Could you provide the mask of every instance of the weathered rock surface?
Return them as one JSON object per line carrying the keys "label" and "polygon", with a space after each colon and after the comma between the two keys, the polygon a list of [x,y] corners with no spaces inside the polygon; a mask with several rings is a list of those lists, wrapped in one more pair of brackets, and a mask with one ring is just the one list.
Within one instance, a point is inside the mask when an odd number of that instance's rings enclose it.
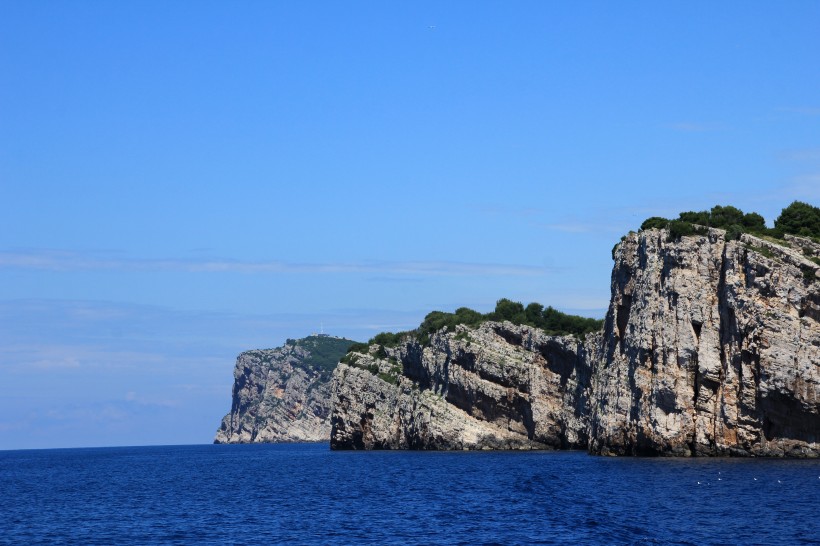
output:
{"label": "weathered rock surface", "polygon": [[341,364],[334,373],[331,448],[338,449],[514,449],[583,448],[587,445],[587,406],[589,398],[589,358],[585,346],[575,338],[549,336],[537,329],[508,323],[488,322],[473,330],[461,325],[449,332],[445,329],[433,335],[427,347],[412,338],[393,350],[372,345],[369,354],[355,354],[351,359],[352,365]]}
{"label": "weathered rock surface", "polygon": [[433,334],[427,347],[410,338],[394,350],[372,345],[368,354],[352,354],[349,365],[339,365],[333,377],[332,449],[506,449],[585,448],[596,454],[705,456],[709,455],[820,457],[820,265],[820,246],[807,239],[790,236],[776,243],[746,234],[738,241],[725,241],[725,231],[717,229],[671,241],[667,230],[652,229],[628,235],[616,250],[612,281],[612,297],[602,334],[589,337],[584,344],[571,337],[555,337],[526,326],[488,322],[475,329],[459,326]]}
{"label": "weathered rock surface", "polygon": [[330,381],[333,368],[353,341],[325,336],[312,336],[301,340],[290,340],[281,348],[249,351],[240,354],[236,361],[231,412],[224,417],[213,443],[315,442],[326,441],[330,438]]}
{"label": "weathered rock surface", "polygon": [[740,241],[725,241],[723,230],[711,229],[707,235],[686,237],[671,243],[665,230],[649,230],[629,235],[618,247],[612,279],[612,298],[605,322],[601,363],[596,364],[594,393],[590,417],[590,451],[604,454],[735,455],[814,457],[820,455],[820,286],[814,277],[820,267],[809,258],[820,250],[811,240],[789,237],[790,248],[745,234]]}

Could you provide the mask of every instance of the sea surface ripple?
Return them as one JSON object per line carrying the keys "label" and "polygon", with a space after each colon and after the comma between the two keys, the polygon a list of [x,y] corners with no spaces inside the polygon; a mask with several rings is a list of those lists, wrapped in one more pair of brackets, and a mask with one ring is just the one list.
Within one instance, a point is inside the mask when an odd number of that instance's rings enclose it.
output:
{"label": "sea surface ripple", "polygon": [[579,452],[331,452],[325,444],[281,444],[277,445],[219,445],[0,451],[0,543],[12,544],[512,544],[817,544],[820,539],[820,461],[734,459],[602,458]]}

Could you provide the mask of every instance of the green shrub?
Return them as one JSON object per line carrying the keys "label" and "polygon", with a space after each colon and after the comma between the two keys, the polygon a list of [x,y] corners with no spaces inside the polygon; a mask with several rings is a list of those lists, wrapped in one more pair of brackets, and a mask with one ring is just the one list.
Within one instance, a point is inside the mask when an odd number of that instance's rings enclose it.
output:
{"label": "green shrub", "polygon": [[350,346],[348,352],[366,353],[365,354],[369,351],[369,343],[355,343]]}
{"label": "green shrub", "polygon": [[446,326],[450,331],[454,330],[455,326],[459,324],[463,324],[469,326],[476,326],[489,319],[485,315],[465,307],[461,307],[454,313],[450,313],[435,311],[428,314],[417,330],[417,334],[427,335],[429,340],[429,334],[440,330]]}
{"label": "green shrub", "polygon": [[615,254],[618,248],[623,241],[626,240],[626,236],[622,236],[619,242],[617,243],[612,247],[611,254],[613,261],[615,258]]}
{"label": "green shrub", "polygon": [[306,350],[310,354],[302,360],[302,365],[308,368],[316,370],[328,376],[345,355],[350,351],[353,346],[360,345],[355,342],[347,339],[328,336],[309,336],[309,337],[297,340],[290,339],[286,341],[287,345],[300,347]]}
{"label": "green shrub", "polygon": [[752,233],[762,233],[766,231],[765,220],[763,216],[755,212],[745,214],[741,223],[746,230]]}
{"label": "green shrub", "polygon": [[399,382],[399,378],[397,374],[389,373],[378,373],[377,376],[381,379],[386,382],[397,386]]}
{"label": "green shrub", "polygon": [[737,224],[733,224],[726,229],[725,240],[729,241],[734,240],[739,240],[741,235],[744,231],[743,226]]}
{"label": "green shrub", "polygon": [[650,217],[644,221],[641,225],[640,229],[643,230],[658,228],[656,229],[666,229],[669,224],[669,220],[665,218],[659,217]]}
{"label": "green shrub", "polygon": [[708,213],[709,216],[708,221],[705,225],[712,227],[720,227],[724,228],[736,224],[742,224],[744,217],[744,212],[737,208],[732,206],[724,206],[716,205]]}
{"label": "green shrub", "polygon": [[387,347],[397,347],[401,342],[403,338],[406,334],[406,332],[391,333],[389,332],[384,332],[377,335],[369,341],[371,343],[378,344]]}
{"label": "green shrub", "polygon": [[557,335],[572,334],[580,337],[592,332],[599,331],[603,326],[603,320],[567,314],[556,310],[551,307],[547,307],[543,312],[540,321],[530,325],[538,327],[552,334]]}
{"label": "green shrub", "polygon": [[360,358],[360,354],[353,352],[349,352],[340,359],[340,362],[343,363],[355,366]]}
{"label": "green shrub", "polygon": [[[603,320],[589,318],[566,314],[549,307],[536,303],[531,303],[524,307],[521,303],[504,298],[497,301],[494,312],[483,314],[465,307],[459,308],[453,313],[437,311],[430,312],[416,330],[382,337],[383,333],[373,338],[373,342],[379,339],[393,339],[388,336],[413,336],[421,345],[429,345],[432,334],[446,327],[448,332],[453,332],[457,325],[475,327],[486,321],[509,321],[519,325],[527,325],[539,328],[552,335],[571,335],[582,336],[588,333],[601,330],[603,324]],[[465,331],[456,335],[457,339],[470,341],[470,337]],[[382,348],[379,353],[384,358],[387,354],[382,355]]]}
{"label": "green shrub", "polygon": [[681,237],[686,236],[694,235],[695,231],[694,226],[690,223],[678,220],[669,221],[669,240],[679,240]]}
{"label": "green shrub", "polygon": [[807,203],[796,201],[783,209],[779,217],[774,222],[775,227],[779,232],[811,237],[820,237],[820,208],[815,207]]}
{"label": "green shrub", "polygon": [[680,213],[677,219],[670,220],[660,217],[650,217],[641,224],[641,230],[657,228],[670,230],[670,240],[677,240],[681,237],[701,232],[697,226],[727,230],[726,240],[738,240],[742,232],[782,239],[786,233],[816,239],[820,238],[820,209],[806,203],[795,201],[783,210],[774,223],[774,228],[770,229],[766,227],[764,217],[756,212],[745,213],[737,207],[716,205],[707,211],[689,211]]}
{"label": "green shrub", "polygon": [[523,305],[519,302],[514,302],[506,298],[498,300],[498,301],[494,312],[490,313],[490,320],[501,321],[506,320],[518,324],[523,324],[527,322],[527,317]]}
{"label": "green shrub", "polygon": [[710,225],[710,211],[702,211],[698,212],[690,211],[688,212],[684,212],[679,214],[679,220],[690,223],[695,224],[707,226]]}

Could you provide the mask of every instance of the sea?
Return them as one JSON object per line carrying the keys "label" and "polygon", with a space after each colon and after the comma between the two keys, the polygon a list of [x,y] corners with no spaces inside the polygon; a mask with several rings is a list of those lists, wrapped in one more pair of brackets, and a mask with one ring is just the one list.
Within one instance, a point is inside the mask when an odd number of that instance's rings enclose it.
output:
{"label": "sea", "polygon": [[508,544],[820,544],[820,461],[717,458],[604,458],[580,452],[414,452],[400,451],[334,452],[325,444],[254,444],[0,451],[0,544]]}

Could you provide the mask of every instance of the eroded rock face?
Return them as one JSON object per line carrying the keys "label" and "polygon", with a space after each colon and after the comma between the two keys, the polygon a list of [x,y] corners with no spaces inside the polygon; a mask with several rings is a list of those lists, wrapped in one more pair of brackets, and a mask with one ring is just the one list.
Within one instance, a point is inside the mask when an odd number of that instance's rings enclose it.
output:
{"label": "eroded rock face", "polygon": [[713,229],[703,236],[686,237],[671,243],[665,230],[649,230],[629,235],[618,248],[612,279],[612,298],[604,327],[602,359],[596,366],[590,417],[590,452],[604,454],[736,455],[814,457],[820,455],[820,284],[813,279],[819,267],[810,258],[820,249],[808,239],[790,238],[791,249],[745,234],[740,241],[724,241],[724,231]]}
{"label": "eroded rock face", "polygon": [[234,382],[231,412],[224,417],[213,443],[296,442],[316,442],[330,440],[330,389],[331,369],[315,364],[315,356],[309,349],[319,343],[325,345],[332,343],[343,346],[332,360],[336,363],[346,350],[346,346],[336,338],[323,339],[313,337],[303,340],[290,341],[282,347],[274,349],[247,351],[238,356],[234,373]]}
{"label": "eroded rock face", "polygon": [[587,448],[595,454],[630,455],[819,457],[820,449],[820,246],[807,239],[789,236],[778,244],[749,235],[727,243],[724,230],[712,229],[703,234],[670,241],[668,231],[654,229],[631,234],[617,247],[612,278],[612,297],[603,332],[582,343],[570,337],[554,337],[530,327],[488,322],[473,330],[462,326],[433,335],[427,347],[412,339],[394,350],[372,346],[369,353],[356,355],[353,365],[341,365],[334,374],[331,447],[337,449],[407,448],[412,449],[498,449]]}
{"label": "eroded rock face", "polygon": [[386,348],[379,356],[379,346],[372,346],[370,353],[353,355],[352,365],[340,365],[334,373],[331,448],[336,449],[515,449],[584,448],[587,444],[587,409],[590,382],[587,349],[575,338],[548,336],[538,329],[507,323],[486,322],[474,330],[460,325],[452,332],[444,330],[433,335],[427,347],[412,339],[395,349]]}

